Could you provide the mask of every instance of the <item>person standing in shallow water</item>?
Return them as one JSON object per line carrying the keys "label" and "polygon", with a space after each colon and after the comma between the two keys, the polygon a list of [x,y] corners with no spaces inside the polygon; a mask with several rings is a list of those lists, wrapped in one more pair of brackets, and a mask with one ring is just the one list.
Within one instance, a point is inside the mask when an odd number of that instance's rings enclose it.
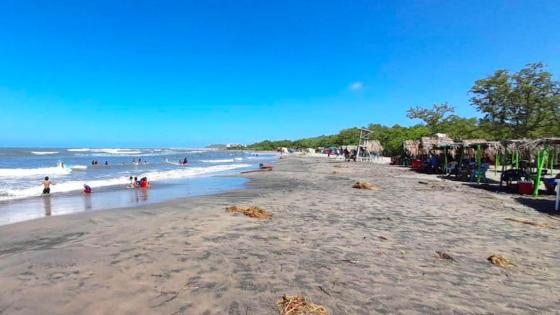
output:
{"label": "person standing in shallow water", "polygon": [[135,183],[136,183],[134,178],[131,175],[129,178],[129,182],[128,186],[129,188],[133,188],[135,187]]}
{"label": "person standing in shallow water", "polygon": [[48,176],[46,176],[43,181],[43,194],[50,194],[50,185],[54,185],[50,180]]}
{"label": "person standing in shallow water", "polygon": [[86,194],[90,194],[92,193],[92,189],[89,185],[85,184],[83,186],[84,188],[83,193]]}

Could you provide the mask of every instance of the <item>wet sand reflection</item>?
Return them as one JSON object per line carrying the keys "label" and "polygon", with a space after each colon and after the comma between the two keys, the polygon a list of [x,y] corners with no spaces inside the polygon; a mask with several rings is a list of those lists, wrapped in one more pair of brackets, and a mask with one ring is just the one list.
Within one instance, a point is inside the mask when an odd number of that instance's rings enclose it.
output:
{"label": "wet sand reflection", "polygon": [[52,204],[50,195],[45,195],[43,196],[42,197],[45,216],[51,216],[52,212]]}
{"label": "wet sand reflection", "polygon": [[92,205],[91,194],[84,194],[84,210],[90,210],[94,207]]}

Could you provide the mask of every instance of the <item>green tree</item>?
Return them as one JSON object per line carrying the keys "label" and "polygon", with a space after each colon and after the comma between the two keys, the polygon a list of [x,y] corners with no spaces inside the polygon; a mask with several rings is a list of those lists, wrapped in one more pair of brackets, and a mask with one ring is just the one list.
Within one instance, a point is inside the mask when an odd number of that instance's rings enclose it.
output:
{"label": "green tree", "polygon": [[492,135],[488,134],[480,125],[478,119],[474,118],[466,118],[455,115],[451,115],[443,122],[437,127],[439,131],[446,134],[451,138],[459,140],[468,139],[493,139]]}
{"label": "green tree", "polygon": [[426,126],[422,125],[417,125],[410,127],[403,127],[397,124],[391,127],[384,126],[379,124],[369,124],[368,129],[372,131],[372,139],[379,140],[384,148],[384,155],[391,156],[399,155],[403,153],[403,141],[410,139],[418,139],[424,136],[428,136],[432,134],[432,130]]}
{"label": "green tree", "polygon": [[339,132],[336,138],[336,145],[340,146],[341,145],[354,145],[358,144],[359,139],[360,135],[360,130],[357,128],[350,128],[348,129],[344,129]]}
{"label": "green tree", "polygon": [[558,81],[554,81],[550,72],[546,71],[542,63],[527,64],[528,65],[516,73],[510,74],[505,70],[498,70],[492,76],[476,81],[470,91],[473,95],[470,102],[478,111],[484,114],[480,123],[482,127],[496,139],[548,136],[560,136],[559,120],[560,116],[560,85]]}
{"label": "green tree", "polygon": [[454,108],[446,103],[441,104],[434,104],[431,109],[425,108],[418,106],[414,108],[410,107],[407,111],[407,117],[411,119],[419,119],[423,121],[433,132],[440,132],[439,128],[441,124],[447,120],[450,115],[454,113]]}

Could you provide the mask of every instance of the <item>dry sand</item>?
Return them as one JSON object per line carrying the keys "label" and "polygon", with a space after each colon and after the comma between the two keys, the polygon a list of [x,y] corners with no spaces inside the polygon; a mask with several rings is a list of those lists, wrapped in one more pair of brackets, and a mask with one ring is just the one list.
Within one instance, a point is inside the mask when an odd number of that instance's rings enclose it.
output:
{"label": "dry sand", "polygon": [[[273,171],[245,175],[253,179],[249,189],[213,196],[193,198],[135,209],[122,209],[47,218],[0,227],[0,314],[277,314],[276,299],[285,294],[301,294],[335,314],[405,313],[410,314],[445,313],[554,313],[560,311],[560,220],[517,203],[510,197],[423,175],[419,176],[406,169],[381,165],[339,162],[310,158],[288,158],[280,160]],[[257,206],[272,212],[272,220],[257,220],[224,211],[228,205]],[[493,254],[504,256],[516,266],[503,268],[490,264],[486,259]],[[380,187],[377,191],[353,189],[352,185],[360,179]],[[542,227],[506,220],[508,218],[549,224]],[[454,260],[439,258],[437,251],[448,253]]]}

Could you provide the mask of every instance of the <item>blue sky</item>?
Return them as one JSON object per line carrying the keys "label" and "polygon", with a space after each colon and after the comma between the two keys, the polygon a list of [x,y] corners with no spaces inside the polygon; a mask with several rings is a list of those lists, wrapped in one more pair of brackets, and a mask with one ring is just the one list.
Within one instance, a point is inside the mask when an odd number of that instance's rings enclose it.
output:
{"label": "blue sky", "polygon": [[477,114],[469,104],[468,90],[475,80],[489,75],[498,68],[517,70],[527,63],[541,61],[558,77],[560,70],[560,1],[297,1],[40,1],[0,0],[0,145],[5,146],[201,146],[212,143],[249,143],[264,139],[294,138],[334,133],[343,128],[377,123],[409,125],[415,123],[404,116],[409,106],[448,102],[455,106],[460,115],[473,116]]}

